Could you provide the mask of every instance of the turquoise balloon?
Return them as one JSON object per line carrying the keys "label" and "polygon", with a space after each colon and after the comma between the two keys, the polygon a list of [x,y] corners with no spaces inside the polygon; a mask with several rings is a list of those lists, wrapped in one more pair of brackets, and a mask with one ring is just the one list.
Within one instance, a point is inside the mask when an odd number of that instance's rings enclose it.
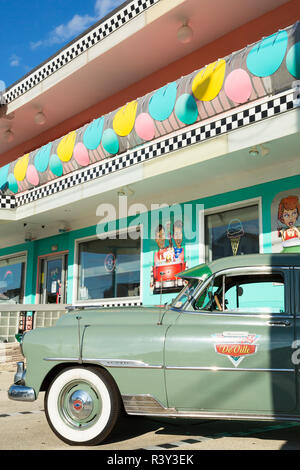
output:
{"label": "turquoise balloon", "polygon": [[7,183],[8,181],[7,182],[9,167],[11,165],[6,165],[0,169],[0,189],[3,189]]}
{"label": "turquoise balloon", "polygon": [[176,103],[175,109],[175,113],[178,119],[185,124],[189,125],[195,123],[198,117],[198,110],[196,102],[193,96],[189,94],[182,94],[178,99]]}
{"label": "turquoise balloon", "polygon": [[14,175],[13,174],[9,174],[7,178],[8,186],[8,187],[11,192],[16,193],[18,192],[18,184],[16,179]]}
{"label": "turquoise balloon", "polygon": [[102,143],[103,147],[108,153],[113,154],[117,154],[119,150],[119,141],[117,136],[113,129],[106,129],[103,134]]}
{"label": "turquoise balloon", "polygon": [[152,118],[159,121],[163,121],[167,119],[171,114],[174,108],[177,94],[177,86],[176,82],[172,82],[156,91],[149,101],[149,112]]}
{"label": "turquoise balloon", "polygon": [[59,157],[55,154],[52,154],[50,158],[50,164],[49,162],[50,169],[54,175],[58,176],[59,177],[63,175],[63,165]]}
{"label": "turquoise balloon", "polygon": [[285,30],[270,36],[264,39],[254,46],[247,57],[247,66],[249,70],[254,76],[265,77],[273,75],[280,67],[284,59],[288,44],[288,34]]}
{"label": "turquoise balloon", "polygon": [[41,148],[36,155],[34,159],[34,165],[37,171],[40,172],[44,172],[47,170],[49,163],[50,156],[52,144],[50,143]]}
{"label": "turquoise balloon", "polygon": [[86,129],[83,138],[83,142],[87,149],[94,150],[100,145],[103,131],[104,123],[104,118],[102,117],[92,122]]}
{"label": "turquoise balloon", "polygon": [[286,63],[287,67],[288,70],[291,75],[298,79],[300,79],[300,42],[298,42],[292,46],[287,55]]}

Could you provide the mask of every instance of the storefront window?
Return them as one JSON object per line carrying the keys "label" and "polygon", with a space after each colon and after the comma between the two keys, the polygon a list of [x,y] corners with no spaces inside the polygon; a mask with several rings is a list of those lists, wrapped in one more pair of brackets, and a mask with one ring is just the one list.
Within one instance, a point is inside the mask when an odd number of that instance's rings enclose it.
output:
{"label": "storefront window", "polygon": [[216,259],[228,256],[232,256],[255,253],[259,253],[259,224],[258,205],[251,205],[251,206],[225,211],[205,216],[206,261],[210,262]]}
{"label": "storefront window", "polygon": [[24,281],[25,271],[26,255],[22,256],[0,259],[0,303],[23,303],[24,293]]}
{"label": "storefront window", "polygon": [[78,300],[106,299],[136,297],[140,295],[140,266],[141,246],[140,237],[136,240],[129,237],[125,239],[118,236],[114,239],[100,240],[98,239],[84,242],[79,244],[79,281]]}

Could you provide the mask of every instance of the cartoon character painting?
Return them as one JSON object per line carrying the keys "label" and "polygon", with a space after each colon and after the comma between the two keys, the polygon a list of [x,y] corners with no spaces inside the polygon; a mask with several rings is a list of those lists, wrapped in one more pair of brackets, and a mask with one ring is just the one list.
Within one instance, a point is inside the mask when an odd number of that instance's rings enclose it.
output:
{"label": "cartoon character painting", "polygon": [[171,223],[167,223],[164,227],[161,223],[157,228],[155,234],[155,239],[158,249],[154,254],[154,262],[151,275],[151,286],[154,294],[173,292],[182,289],[183,280],[175,276],[186,269],[184,249],[182,245],[183,239],[183,235],[182,222],[179,220],[174,222],[172,231],[171,228]]}
{"label": "cartoon character painting", "polygon": [[300,211],[300,205],[298,196],[291,195],[281,199],[278,208],[278,221],[281,223],[281,227],[278,228],[278,236],[281,237],[282,243],[282,252],[286,253],[289,252],[300,252],[300,229],[296,226]]}

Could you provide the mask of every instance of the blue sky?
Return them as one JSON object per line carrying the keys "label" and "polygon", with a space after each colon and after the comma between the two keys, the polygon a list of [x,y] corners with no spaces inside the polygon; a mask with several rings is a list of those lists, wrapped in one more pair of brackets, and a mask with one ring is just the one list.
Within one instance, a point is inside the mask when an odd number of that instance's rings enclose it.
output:
{"label": "blue sky", "polygon": [[0,0],[0,13],[1,17],[0,34],[1,45],[0,52],[1,56],[0,69],[0,90],[11,85],[52,55],[71,40],[80,34],[108,13],[123,3],[123,0],[5,0]]}

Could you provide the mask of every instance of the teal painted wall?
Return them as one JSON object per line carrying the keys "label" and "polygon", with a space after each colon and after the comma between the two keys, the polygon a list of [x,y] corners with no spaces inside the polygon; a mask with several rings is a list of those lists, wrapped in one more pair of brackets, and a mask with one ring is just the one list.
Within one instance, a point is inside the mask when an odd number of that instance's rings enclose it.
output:
{"label": "teal painted wall", "polygon": [[[0,257],[21,252],[27,252],[27,266],[25,292],[25,303],[35,303],[35,298],[37,282],[37,264],[39,256],[51,254],[51,245],[57,245],[57,252],[68,251],[68,279],[67,302],[72,303],[75,255],[75,240],[82,238],[96,236],[97,232],[108,231],[124,228],[126,221],[120,220],[109,224],[88,227],[16,246],[0,249]],[[279,192],[300,187],[300,174],[292,177],[278,180],[268,183],[260,184],[246,188],[197,200],[191,201],[194,210],[203,204],[205,210],[261,197],[262,207],[263,252],[267,253],[272,251],[271,236],[271,205],[274,198]],[[156,244],[153,239],[144,239],[142,249],[142,300],[145,305],[160,304],[160,295],[153,295],[150,287],[151,269]],[[199,263],[199,252],[198,239],[185,240],[185,250],[188,267]],[[145,213],[128,219],[129,226],[141,224],[145,227],[150,226],[150,219],[153,214]],[[190,232],[195,232],[198,221],[194,216],[193,222],[189,228]],[[163,302],[169,301],[176,294],[166,294],[161,297]]]}

